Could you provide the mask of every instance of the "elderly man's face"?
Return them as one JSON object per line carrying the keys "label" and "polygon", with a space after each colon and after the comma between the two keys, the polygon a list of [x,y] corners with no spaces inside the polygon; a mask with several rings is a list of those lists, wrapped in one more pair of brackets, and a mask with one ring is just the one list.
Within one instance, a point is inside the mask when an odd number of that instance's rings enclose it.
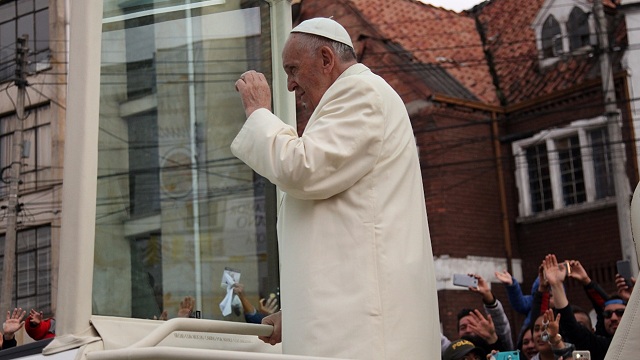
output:
{"label": "elderly man's face", "polygon": [[323,59],[319,53],[309,53],[308,49],[300,45],[304,40],[304,36],[293,33],[285,45],[283,52],[283,66],[287,76],[287,87],[289,91],[295,92],[296,97],[300,100],[305,108],[313,111],[328,88],[327,79],[322,70]]}
{"label": "elderly man's face", "polygon": [[610,335],[614,335],[619,325],[621,318],[626,306],[622,304],[608,304],[605,308],[603,312],[604,320],[604,325],[606,332]]}

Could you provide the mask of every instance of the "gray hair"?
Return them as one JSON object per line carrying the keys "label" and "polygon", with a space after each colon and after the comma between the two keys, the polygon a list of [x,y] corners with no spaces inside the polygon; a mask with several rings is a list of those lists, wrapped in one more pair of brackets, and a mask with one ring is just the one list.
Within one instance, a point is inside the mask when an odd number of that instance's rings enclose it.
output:
{"label": "gray hair", "polygon": [[301,46],[310,52],[314,52],[323,46],[330,46],[334,51],[339,59],[344,62],[355,60],[357,60],[356,54],[354,49],[350,46],[346,44],[336,41],[312,34],[304,33],[297,33],[304,36],[305,36],[305,41],[301,42]]}

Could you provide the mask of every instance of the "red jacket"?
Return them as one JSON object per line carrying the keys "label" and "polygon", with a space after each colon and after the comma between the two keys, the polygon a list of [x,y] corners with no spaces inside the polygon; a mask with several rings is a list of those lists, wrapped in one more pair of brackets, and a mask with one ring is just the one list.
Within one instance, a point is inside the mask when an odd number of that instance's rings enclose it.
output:
{"label": "red jacket", "polygon": [[28,318],[25,325],[25,329],[27,333],[32,339],[37,340],[35,341],[55,337],[55,319],[51,318],[43,320],[38,324],[31,323],[31,318]]}

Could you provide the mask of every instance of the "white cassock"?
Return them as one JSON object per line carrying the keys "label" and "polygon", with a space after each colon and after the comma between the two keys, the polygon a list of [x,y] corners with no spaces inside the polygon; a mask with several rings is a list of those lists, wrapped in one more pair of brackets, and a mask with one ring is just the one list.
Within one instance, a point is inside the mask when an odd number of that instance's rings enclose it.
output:
{"label": "white cassock", "polygon": [[435,275],[418,152],[407,111],[400,97],[385,81],[360,63],[348,68],[325,93],[311,117],[302,136],[266,109],[258,109],[249,117],[231,146],[232,153],[285,192],[279,212],[278,222],[283,340],[283,353],[290,354],[363,359],[440,359],[440,336]]}
{"label": "white cassock", "polygon": [[[604,360],[619,360],[640,359],[640,282],[635,285],[619,326],[616,331],[611,344]],[[631,207],[631,213],[632,231],[636,248],[636,256],[640,259],[640,184],[634,191]],[[639,279],[637,274],[634,278]]]}

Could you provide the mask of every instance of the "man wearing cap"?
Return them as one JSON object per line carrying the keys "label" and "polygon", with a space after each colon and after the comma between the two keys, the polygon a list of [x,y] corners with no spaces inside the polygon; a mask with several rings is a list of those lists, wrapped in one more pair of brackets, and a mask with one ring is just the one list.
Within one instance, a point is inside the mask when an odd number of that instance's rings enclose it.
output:
{"label": "man wearing cap", "polygon": [[315,18],[303,22],[292,30],[282,53],[288,88],[312,114],[302,135],[271,113],[271,92],[264,75],[253,71],[245,72],[236,83],[248,118],[231,146],[232,153],[284,191],[278,218],[282,310],[262,322],[274,325],[274,334],[261,339],[272,344],[282,341],[283,353],[289,354],[358,359],[435,359],[440,356],[438,311],[433,261],[418,154],[410,121],[403,101],[385,81],[357,61],[350,36],[340,24],[328,18]]}
{"label": "man wearing cap", "polygon": [[486,352],[481,348],[474,345],[471,341],[463,339],[459,339],[451,343],[448,348],[444,352],[442,358],[444,360],[485,360]]}

